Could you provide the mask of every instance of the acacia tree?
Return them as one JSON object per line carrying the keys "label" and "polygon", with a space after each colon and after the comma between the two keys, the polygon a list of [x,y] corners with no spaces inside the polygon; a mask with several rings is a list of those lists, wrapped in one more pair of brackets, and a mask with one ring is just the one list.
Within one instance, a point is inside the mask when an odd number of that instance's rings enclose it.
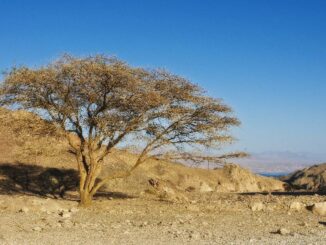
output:
{"label": "acacia tree", "polygon": [[[129,176],[133,170],[150,158],[160,158],[198,162],[207,161],[219,163],[230,156],[237,157],[242,154],[235,154],[219,156],[205,156],[206,149],[219,147],[223,143],[232,141],[232,137],[228,133],[228,129],[232,126],[240,125],[238,119],[233,116],[231,108],[224,104],[219,100],[206,96],[202,89],[181,77],[162,70],[148,70],[140,68],[135,68],[115,58],[103,56],[95,56],[80,58],[65,55],[58,60],[39,68],[34,69],[26,67],[13,68],[5,76],[0,88],[0,106],[13,106],[34,112],[50,123],[62,129],[71,147],[70,152],[75,155],[80,176],[79,189],[81,204],[86,206],[90,204],[94,195],[107,181],[117,178],[123,178]],[[105,157],[110,157],[110,153],[115,148],[126,145],[137,146],[137,160],[128,171],[115,172],[98,180]]]}

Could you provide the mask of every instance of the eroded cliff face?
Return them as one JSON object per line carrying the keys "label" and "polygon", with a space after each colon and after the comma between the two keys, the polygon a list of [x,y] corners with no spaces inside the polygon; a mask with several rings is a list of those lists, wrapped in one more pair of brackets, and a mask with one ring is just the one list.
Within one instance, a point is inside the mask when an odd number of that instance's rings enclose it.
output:
{"label": "eroded cliff face", "polygon": [[300,190],[315,191],[326,191],[326,163],[316,165],[306,168],[297,171],[287,176],[281,178],[281,180],[285,181],[286,182],[294,189]]}
{"label": "eroded cliff face", "polygon": [[221,180],[220,186],[223,188],[227,182],[228,184],[227,191],[244,192],[250,192],[273,191],[280,191],[284,190],[284,183],[278,180],[261,176],[254,174],[250,171],[238,165],[232,164],[224,166],[221,170],[216,170],[221,172],[220,177],[224,182],[224,186]]}

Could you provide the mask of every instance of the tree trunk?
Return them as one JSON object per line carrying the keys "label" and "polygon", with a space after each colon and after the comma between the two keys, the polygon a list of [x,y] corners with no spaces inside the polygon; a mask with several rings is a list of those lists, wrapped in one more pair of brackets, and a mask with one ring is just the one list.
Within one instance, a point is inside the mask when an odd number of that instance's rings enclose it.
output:
{"label": "tree trunk", "polygon": [[92,203],[92,199],[95,193],[92,193],[93,188],[96,180],[99,174],[100,170],[100,168],[94,164],[93,165],[89,170],[89,172],[85,174],[86,173],[82,173],[80,179],[80,186],[79,190],[80,194],[80,206],[85,206],[83,207],[90,206]]}
{"label": "tree trunk", "polygon": [[89,192],[85,191],[81,191],[80,194],[80,201],[79,206],[83,207],[87,207],[91,205],[92,203],[92,199],[93,197]]}

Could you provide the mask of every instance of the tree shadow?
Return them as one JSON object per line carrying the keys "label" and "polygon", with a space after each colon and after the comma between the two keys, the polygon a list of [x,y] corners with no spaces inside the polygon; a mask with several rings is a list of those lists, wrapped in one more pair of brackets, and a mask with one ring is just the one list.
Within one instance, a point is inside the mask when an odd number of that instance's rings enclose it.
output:
{"label": "tree shadow", "polygon": [[314,192],[310,191],[289,191],[285,192],[269,192],[271,193],[265,192],[254,192],[240,193],[240,195],[256,195],[258,194],[263,195],[267,195],[284,196],[304,196],[321,195],[326,195],[326,192],[324,191],[316,191]]}
{"label": "tree shadow", "polygon": [[[61,199],[77,201],[79,198],[77,193],[79,180],[79,173],[74,169],[68,169],[48,168],[37,165],[19,163],[17,164],[5,163],[0,165],[0,195],[27,195],[52,198],[56,199],[61,198]],[[106,192],[102,190],[95,195],[95,199],[118,199],[133,198],[133,197],[123,193],[117,192]]]}
{"label": "tree shadow", "polygon": [[67,191],[76,191],[78,184],[78,172],[73,169],[67,169],[47,168],[37,165],[21,164],[23,163],[15,164],[6,163],[4,164],[0,164],[0,194],[14,195],[19,194],[39,196],[45,196],[55,198],[64,198]]}

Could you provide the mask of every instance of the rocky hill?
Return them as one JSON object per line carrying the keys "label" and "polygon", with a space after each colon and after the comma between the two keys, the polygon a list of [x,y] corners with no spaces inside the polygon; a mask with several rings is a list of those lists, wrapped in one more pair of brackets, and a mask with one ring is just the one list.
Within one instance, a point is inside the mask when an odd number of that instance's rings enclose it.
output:
{"label": "rocky hill", "polygon": [[[26,182],[29,189],[24,191],[33,191],[37,192],[42,190],[37,189],[40,182],[39,176],[47,176],[47,173],[59,175],[62,181],[73,178],[77,178],[76,165],[74,159],[68,152],[68,146],[64,139],[53,135],[50,130],[46,135],[39,135],[39,132],[45,132],[39,127],[50,127],[47,123],[30,113],[22,111],[14,112],[0,108],[0,189],[3,190],[9,186],[15,191],[26,188]],[[180,195],[177,193],[204,192],[255,192],[284,190],[283,182],[274,179],[256,175],[245,169],[237,165],[229,165],[213,170],[194,168],[179,164],[155,160],[150,160],[139,167],[128,179],[112,181],[107,188],[110,191],[120,192],[130,194],[137,194],[149,192],[154,192],[163,195],[167,193],[174,195]],[[136,156],[128,152],[117,149],[105,160],[104,166],[103,177],[106,173],[127,168],[136,160]],[[30,128],[21,131],[20,125],[22,120],[30,120]],[[65,181],[64,184],[71,187],[71,180],[68,185]],[[28,182],[35,182],[31,184],[28,184]]]}
{"label": "rocky hill", "polygon": [[315,191],[326,191],[326,163],[316,165],[306,168],[297,171],[287,176],[281,178],[281,181],[282,180],[288,183],[292,188],[300,190]]}

